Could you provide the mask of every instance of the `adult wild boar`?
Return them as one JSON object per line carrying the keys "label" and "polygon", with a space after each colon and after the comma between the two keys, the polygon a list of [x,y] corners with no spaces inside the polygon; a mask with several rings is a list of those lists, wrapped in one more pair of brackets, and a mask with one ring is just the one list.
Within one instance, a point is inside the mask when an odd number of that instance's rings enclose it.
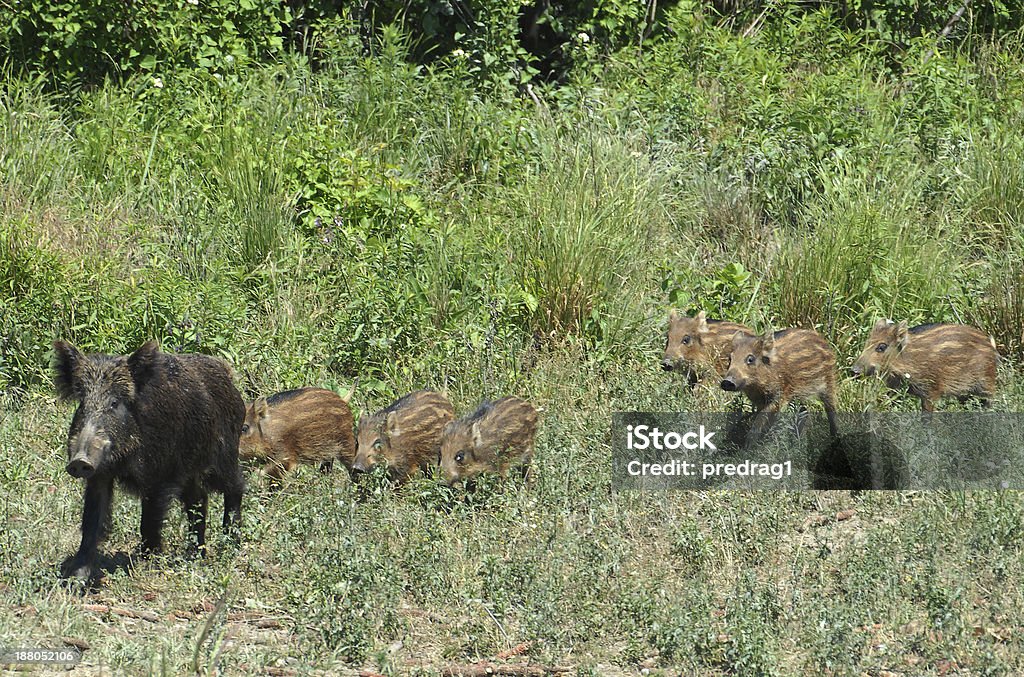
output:
{"label": "adult wild boar", "polygon": [[753,335],[753,331],[744,325],[722,320],[708,320],[703,310],[693,317],[684,316],[672,309],[669,319],[669,327],[665,350],[661,364],[664,371],[677,371],[686,375],[691,388],[702,378],[712,377],[719,381],[728,369],[733,337],[738,331]]}
{"label": "adult wild boar", "polygon": [[534,444],[538,420],[538,412],[530,403],[520,398],[510,396],[491,402],[484,402],[473,414],[446,425],[441,444],[441,469],[449,484],[471,479],[484,472],[493,472],[505,477],[511,465],[519,465],[527,476],[534,451]]}
{"label": "adult wild boar", "polygon": [[203,553],[209,490],[224,494],[224,530],[239,524],[244,483],[238,460],[238,440],[244,416],[244,403],[234,385],[230,368],[223,360],[203,355],[174,355],[160,352],[156,342],[148,342],[129,356],[97,354],[86,355],[67,342],[54,342],[55,386],[62,399],[78,401],[67,439],[67,473],[85,481],[81,544],[64,574],[85,580],[93,576],[98,544],[105,537],[115,482],[141,499],[141,547],[147,553],[161,550],[161,529],[171,499],[180,498],[186,512],[194,552]]}
{"label": "adult wild boar", "polygon": [[277,480],[301,463],[318,464],[323,471],[330,471],[334,460],[340,460],[347,469],[351,469],[355,454],[355,440],[353,432],[353,417],[348,404],[351,392],[343,398],[329,389],[309,387],[281,392],[257,399],[247,408],[239,445],[241,459],[255,459],[265,462],[265,471],[271,479]]}
{"label": "adult wild boar", "polygon": [[440,393],[429,390],[419,390],[398,399],[386,408],[371,415],[361,417],[358,425],[356,458],[352,468],[358,472],[368,472],[382,462],[387,464],[389,475],[393,480],[401,482],[438,463],[441,437],[445,425],[454,418],[454,410],[448,399]]}
{"label": "adult wild boar", "polygon": [[896,389],[906,386],[909,392],[920,399],[923,412],[934,411],[934,401],[944,397],[957,397],[962,402],[972,396],[979,398],[983,406],[988,407],[995,392],[998,356],[993,339],[975,327],[956,324],[927,324],[908,328],[906,320],[898,323],[880,319],[873,327],[865,348],[853,366],[854,375],[870,375],[881,374],[890,388]]}
{"label": "adult wild boar", "polygon": [[729,369],[721,383],[722,390],[743,392],[753,403],[756,414],[748,439],[748,446],[759,439],[771,426],[776,415],[792,401],[805,401],[812,398],[819,398],[827,415],[832,439],[838,436],[835,396],[836,378],[834,353],[825,340],[813,330],[793,328],[758,336],[737,332],[733,338]]}

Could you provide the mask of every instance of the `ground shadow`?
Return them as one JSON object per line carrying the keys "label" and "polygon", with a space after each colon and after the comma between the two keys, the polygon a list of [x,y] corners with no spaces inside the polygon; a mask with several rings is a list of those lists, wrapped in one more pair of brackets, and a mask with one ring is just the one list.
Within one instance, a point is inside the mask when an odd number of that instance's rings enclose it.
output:
{"label": "ground shadow", "polygon": [[839,436],[831,440],[818,456],[812,467],[812,485],[813,489],[895,490],[908,488],[910,483],[909,467],[903,453],[889,439],[872,432],[857,432]]}

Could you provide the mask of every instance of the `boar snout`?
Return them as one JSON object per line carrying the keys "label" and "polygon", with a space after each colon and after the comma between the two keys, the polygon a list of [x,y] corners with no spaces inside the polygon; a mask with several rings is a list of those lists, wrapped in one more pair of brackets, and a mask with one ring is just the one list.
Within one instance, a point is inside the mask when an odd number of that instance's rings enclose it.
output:
{"label": "boar snout", "polygon": [[732,392],[739,390],[738,386],[732,379],[726,378],[721,381],[720,386],[723,390],[727,391]]}
{"label": "boar snout", "polygon": [[87,479],[93,475],[105,456],[111,450],[112,442],[108,439],[94,436],[87,439],[79,438],[77,448],[66,466],[66,471],[72,476],[79,479]]}
{"label": "boar snout", "polygon": [[854,364],[851,369],[853,376],[861,376],[864,370],[862,366],[858,364]]}
{"label": "boar snout", "polygon": [[83,456],[78,456],[70,461],[66,467],[66,471],[73,477],[81,479],[88,479],[95,471],[95,466],[89,462],[89,460]]}
{"label": "boar snout", "polygon": [[367,473],[370,469],[370,465],[363,459],[359,459],[355,461],[352,467],[352,471],[359,473]]}
{"label": "boar snout", "polygon": [[664,358],[661,362],[661,366],[662,370],[666,371],[670,371],[673,369],[674,363],[670,358]]}

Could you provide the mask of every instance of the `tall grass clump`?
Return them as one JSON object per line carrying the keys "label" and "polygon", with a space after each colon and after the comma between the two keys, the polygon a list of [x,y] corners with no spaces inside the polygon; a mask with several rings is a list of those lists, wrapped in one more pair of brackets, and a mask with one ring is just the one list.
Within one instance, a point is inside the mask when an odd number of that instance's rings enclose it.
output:
{"label": "tall grass clump", "polygon": [[222,148],[222,161],[218,166],[217,179],[221,186],[220,193],[222,201],[219,217],[222,221],[217,227],[222,237],[228,242],[233,254],[246,269],[252,270],[276,254],[295,223],[294,200],[288,197],[285,190],[285,179],[279,165],[267,160],[280,150],[272,146],[241,139],[226,134]]}
{"label": "tall grass clump", "polygon": [[992,267],[992,272],[987,285],[982,291],[972,315],[977,324],[994,337],[1000,354],[1011,357],[1018,361],[1024,359],[1024,264],[1021,260],[1022,252],[1017,250],[998,260]]}
{"label": "tall grass clump", "polygon": [[79,177],[79,169],[72,133],[60,111],[43,92],[40,84],[6,78],[0,88],[0,196],[4,203],[33,204],[39,206],[60,202],[59,198],[71,192]]}
{"label": "tall grass clump", "polygon": [[667,219],[662,202],[664,184],[655,167],[642,153],[611,135],[594,129],[551,139],[542,144],[538,162],[508,194],[512,223],[495,225],[497,229],[508,228],[507,242],[513,267],[520,272],[519,284],[527,301],[526,329],[550,337],[582,333],[606,339],[625,326],[646,268],[643,257],[666,227]]}
{"label": "tall grass clump", "polygon": [[771,269],[772,302],[779,327],[798,325],[820,329],[843,353],[860,339],[860,327],[879,317],[941,322],[952,314],[948,298],[957,281],[958,263],[953,254],[943,246],[940,225],[924,210],[919,191],[925,177],[919,169],[900,180],[895,172],[882,169],[876,179],[870,178],[875,170],[864,168],[841,175],[827,187],[827,194],[807,207],[801,225],[783,236]]}
{"label": "tall grass clump", "polygon": [[966,159],[959,165],[952,191],[964,214],[963,218],[968,222],[974,244],[1001,247],[1024,244],[1024,145],[1019,137],[1005,129],[997,129],[969,146]]}

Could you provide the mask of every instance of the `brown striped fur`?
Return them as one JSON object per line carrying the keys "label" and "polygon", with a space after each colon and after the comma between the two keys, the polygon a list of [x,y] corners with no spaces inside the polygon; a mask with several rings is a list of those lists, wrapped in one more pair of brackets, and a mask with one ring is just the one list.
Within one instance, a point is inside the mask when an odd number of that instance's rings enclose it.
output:
{"label": "brown striped fur", "polygon": [[749,439],[755,441],[768,430],[776,414],[793,401],[803,402],[815,398],[820,400],[826,412],[833,437],[838,434],[835,412],[835,391],[836,385],[835,354],[825,340],[813,330],[801,329],[789,329],[759,336],[738,332],[733,336],[729,368],[721,384],[722,389],[729,391],[742,391],[753,403],[756,414]]}
{"label": "brown striped fur", "polygon": [[269,397],[259,398],[248,406],[240,440],[239,451],[241,458],[266,461],[265,470],[269,477],[278,479],[301,463],[319,465],[323,471],[329,471],[334,460],[339,460],[350,470],[355,458],[355,440],[353,432],[353,417],[347,401],[350,396],[342,397],[327,389],[309,387],[278,393]]}
{"label": "brown striped fur", "polygon": [[945,397],[956,397],[963,401],[972,396],[980,398],[983,405],[987,407],[995,393],[997,365],[999,358],[992,339],[976,327],[957,324],[930,324],[908,328],[907,323],[879,320],[873,327],[864,350],[854,365],[853,372],[858,375],[882,375],[889,387],[895,389],[907,387],[909,392],[920,399],[923,411],[934,411],[935,401]]}
{"label": "brown striped fur", "polygon": [[442,471],[449,484],[472,478],[484,472],[498,473],[503,477],[507,476],[509,468],[514,465],[520,465],[526,475],[534,452],[534,443],[538,420],[538,412],[530,403],[517,397],[510,396],[491,402],[484,402],[473,414],[446,425],[441,446],[441,465]]}
{"label": "brown striped fur", "polygon": [[724,376],[728,369],[733,337],[738,331],[753,335],[753,331],[744,325],[728,321],[708,320],[703,310],[693,317],[683,316],[672,309],[669,319],[669,327],[665,350],[661,363],[664,370],[681,372],[687,376],[691,387],[695,385],[700,378],[712,378],[717,380]]}
{"label": "brown striped fur", "polygon": [[441,435],[446,424],[455,418],[453,407],[445,396],[435,391],[420,390],[400,398],[384,409],[372,415],[361,417],[358,425],[356,458],[353,469],[364,473],[371,470],[379,463],[386,462],[392,479],[401,482],[438,463],[440,451]]}

